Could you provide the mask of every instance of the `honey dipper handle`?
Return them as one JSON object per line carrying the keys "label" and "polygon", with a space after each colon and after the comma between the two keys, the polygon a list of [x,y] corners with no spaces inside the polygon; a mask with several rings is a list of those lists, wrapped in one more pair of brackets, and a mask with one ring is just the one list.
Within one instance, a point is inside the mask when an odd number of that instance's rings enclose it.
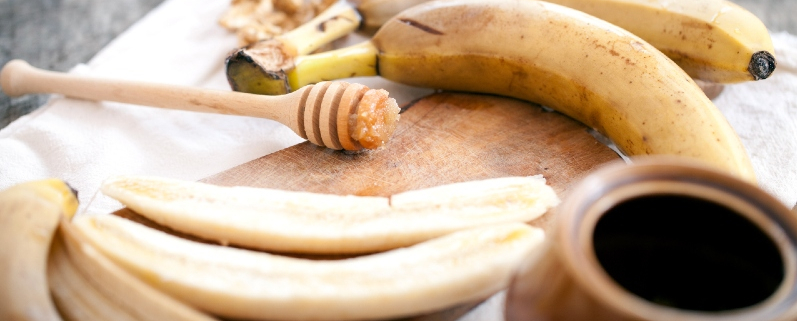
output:
{"label": "honey dipper handle", "polygon": [[170,109],[222,114],[249,116],[271,119],[287,125],[296,131],[298,119],[297,111],[302,98],[303,90],[281,96],[266,96],[185,86],[96,78],[42,70],[33,67],[23,60],[12,60],[5,65],[0,73],[0,86],[7,95],[13,97],[34,93],[47,93],[60,94],[74,98],[110,101]]}

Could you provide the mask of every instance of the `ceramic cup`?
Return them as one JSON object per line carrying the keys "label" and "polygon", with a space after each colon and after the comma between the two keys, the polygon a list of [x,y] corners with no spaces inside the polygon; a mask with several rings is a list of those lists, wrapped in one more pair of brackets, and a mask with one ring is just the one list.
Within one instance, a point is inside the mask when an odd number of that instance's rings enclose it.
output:
{"label": "ceramic cup", "polygon": [[507,293],[505,312],[507,321],[536,320],[797,320],[797,217],[780,202],[756,186],[691,161],[669,157],[635,159],[632,164],[614,163],[597,170],[578,183],[557,208],[555,221],[543,249],[531,254],[517,272]]}

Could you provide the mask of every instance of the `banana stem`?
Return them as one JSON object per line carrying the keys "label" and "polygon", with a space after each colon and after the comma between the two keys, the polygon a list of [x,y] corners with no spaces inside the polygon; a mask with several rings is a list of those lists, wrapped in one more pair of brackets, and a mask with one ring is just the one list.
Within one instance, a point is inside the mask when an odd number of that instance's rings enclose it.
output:
{"label": "banana stem", "polygon": [[355,8],[346,1],[339,1],[308,22],[278,37],[292,52],[293,56],[309,54],[321,47],[333,41],[358,29],[362,20],[361,16]]}
{"label": "banana stem", "polygon": [[774,55],[769,52],[765,51],[758,51],[752,55],[748,68],[749,73],[753,78],[753,80],[760,80],[768,78],[774,71],[776,67],[776,61]]}
{"label": "banana stem", "polygon": [[306,85],[320,82],[329,79],[339,79],[355,77],[374,76],[378,75],[377,66],[377,58],[379,51],[370,41],[366,41],[359,44],[318,54],[302,56],[296,58],[294,68],[287,72],[288,83],[291,91],[296,90]]}

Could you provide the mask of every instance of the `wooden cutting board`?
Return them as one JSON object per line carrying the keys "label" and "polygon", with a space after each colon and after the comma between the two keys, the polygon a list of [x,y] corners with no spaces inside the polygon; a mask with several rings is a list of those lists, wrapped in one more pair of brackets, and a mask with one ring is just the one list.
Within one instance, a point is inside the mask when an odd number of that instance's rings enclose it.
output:
{"label": "wooden cutting board", "polygon": [[[400,121],[394,134],[386,146],[378,150],[355,153],[336,151],[316,146],[306,142],[262,157],[204,179],[203,182],[225,186],[250,186],[322,193],[387,196],[404,191],[458,182],[498,177],[542,174],[560,197],[564,197],[571,186],[601,164],[619,159],[618,155],[591,135],[587,127],[561,114],[544,110],[540,106],[513,99],[486,95],[451,93],[437,93],[418,100],[403,107]],[[470,302],[431,314],[402,319],[406,321],[449,321],[457,319],[482,302]],[[198,239],[157,225],[127,209],[122,209],[117,214],[189,239]],[[531,223],[547,230],[553,214],[549,213]]]}
{"label": "wooden cutting board", "polygon": [[[323,193],[386,196],[405,191],[458,182],[507,176],[543,175],[561,198],[565,195],[569,187],[599,165],[620,158],[617,154],[593,137],[584,125],[558,113],[547,111],[537,105],[509,98],[485,95],[450,93],[437,93],[418,100],[403,107],[399,124],[390,141],[381,149],[356,153],[334,151],[305,142],[249,162],[204,179],[203,182],[225,186],[241,185]],[[538,225],[545,228],[549,220],[544,217]]]}

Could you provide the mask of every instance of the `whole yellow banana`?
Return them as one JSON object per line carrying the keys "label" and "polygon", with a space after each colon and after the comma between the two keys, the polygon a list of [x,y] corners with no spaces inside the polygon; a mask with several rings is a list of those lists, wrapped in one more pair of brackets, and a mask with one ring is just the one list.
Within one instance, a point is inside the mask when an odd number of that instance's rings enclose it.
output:
{"label": "whole yellow banana", "polygon": [[287,80],[293,89],[322,80],[377,74],[388,79],[409,85],[457,91],[479,92],[514,97],[548,106],[596,129],[609,138],[627,155],[663,154],[679,155],[702,160],[720,169],[749,181],[756,181],[748,156],[737,135],[724,117],[689,76],[670,59],[642,39],[619,27],[579,11],[543,1],[523,0],[451,0],[431,2],[406,10],[386,23],[370,41],[347,48],[297,58],[295,69],[288,72]]}
{"label": "whole yellow banana", "polygon": [[428,0],[361,0],[356,3],[356,8],[363,18],[362,28],[365,30],[375,30],[379,28],[391,18],[402,11],[416,5],[430,1]]}
{"label": "whole yellow banana", "polygon": [[55,232],[62,216],[71,217],[77,209],[78,202],[75,194],[68,185],[56,178],[23,183],[0,192],[0,320],[57,320],[61,319],[50,297],[46,273],[48,252]]}
{"label": "whole yellow banana", "polygon": [[546,0],[585,12],[617,25],[644,39],[672,59],[693,78],[718,83],[729,83],[765,79],[775,70],[776,63],[772,41],[765,25],[752,13],[736,4],[726,0],[577,0]]}

